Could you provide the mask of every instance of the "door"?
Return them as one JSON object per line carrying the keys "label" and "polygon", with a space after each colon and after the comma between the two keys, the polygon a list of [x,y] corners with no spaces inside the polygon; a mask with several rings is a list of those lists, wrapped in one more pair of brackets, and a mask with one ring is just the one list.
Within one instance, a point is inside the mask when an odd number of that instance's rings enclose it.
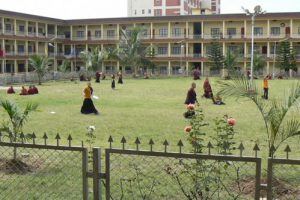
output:
{"label": "door", "polygon": [[285,30],[285,32],[286,36],[290,36],[290,27],[286,27]]}
{"label": "door", "polygon": [[241,38],[244,38],[245,30],[245,28],[243,26],[241,29]]}

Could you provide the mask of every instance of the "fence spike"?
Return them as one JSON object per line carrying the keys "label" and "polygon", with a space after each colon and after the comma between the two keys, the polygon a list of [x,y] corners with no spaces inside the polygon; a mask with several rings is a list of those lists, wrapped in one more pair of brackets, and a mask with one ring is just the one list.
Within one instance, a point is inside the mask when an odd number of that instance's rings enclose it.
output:
{"label": "fence spike", "polygon": [[240,157],[242,157],[243,152],[245,148],[244,147],[243,143],[240,143],[239,147],[238,148],[240,151]]}
{"label": "fence spike", "polygon": [[71,145],[72,137],[70,133],[67,139],[69,143],[69,147],[71,147]]}
{"label": "fence spike", "polygon": [[183,152],[182,151],[182,147],[184,146],[182,140],[179,140],[178,144],[176,145],[179,146],[179,153]]}
{"label": "fence spike", "polygon": [[24,144],[24,142],[25,136],[23,132],[22,131],[20,135],[21,141],[21,143]]}
{"label": "fence spike", "polygon": [[274,145],[272,145],[270,149],[272,159],[274,156],[274,152],[275,154],[276,149]]}
{"label": "fence spike", "polygon": [[55,138],[57,141],[57,146],[59,146],[59,141],[61,138],[58,132]]}
{"label": "fence spike", "polygon": [[137,137],[135,141],[136,147],[137,152],[139,149],[139,144],[141,144],[139,138]]}
{"label": "fence spike", "polygon": [[47,141],[48,137],[45,131],[43,138],[44,140],[44,144],[47,145]]}
{"label": "fence spike", "polygon": [[109,136],[108,142],[110,143],[110,150],[112,147],[113,140],[112,136]]}
{"label": "fence spike", "polygon": [[213,147],[213,146],[210,141],[207,146],[208,150],[208,155],[211,155],[211,150]]}
{"label": "fence spike", "polygon": [[258,155],[258,151],[260,151],[260,149],[257,143],[256,143],[253,149],[255,152],[255,156],[257,159]]}
{"label": "fence spike", "polygon": [[289,159],[289,152],[291,152],[291,147],[290,149],[289,145],[287,145],[284,151],[286,152],[286,158]]}
{"label": "fence spike", "polygon": [[37,144],[35,142],[36,136],[34,132],[32,134],[32,141],[33,145]]}
{"label": "fence spike", "polygon": [[165,140],[163,144],[165,147],[165,152],[167,152],[167,147],[169,144],[167,140]]}
{"label": "fence spike", "polygon": [[126,141],[125,137],[123,136],[121,140],[122,146],[123,151],[125,149],[125,145]]}
{"label": "fence spike", "polygon": [[151,153],[153,150],[153,148],[154,142],[151,138],[149,142],[150,148]]}

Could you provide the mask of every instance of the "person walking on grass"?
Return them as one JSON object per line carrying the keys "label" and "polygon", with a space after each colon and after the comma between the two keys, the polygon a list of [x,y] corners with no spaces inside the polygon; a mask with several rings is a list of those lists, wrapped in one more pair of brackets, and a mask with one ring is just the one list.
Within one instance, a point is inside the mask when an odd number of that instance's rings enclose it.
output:
{"label": "person walking on grass", "polygon": [[196,85],[197,84],[193,82],[191,85],[191,88],[188,90],[185,102],[184,103],[184,104],[189,105],[189,104],[193,104],[197,103],[197,105],[199,104],[197,99],[197,95],[195,91]]}
{"label": "person walking on grass", "polygon": [[265,77],[263,81],[263,92],[264,90],[263,98],[267,100],[268,98],[268,92],[269,88],[268,83],[268,77]]}
{"label": "person walking on grass", "polygon": [[84,99],[83,104],[81,108],[81,113],[84,114],[89,114],[93,113],[97,115],[99,114],[99,113],[95,107],[91,98],[93,94],[93,87],[92,89],[91,84],[92,83],[88,82],[86,87],[83,92],[84,92]]}

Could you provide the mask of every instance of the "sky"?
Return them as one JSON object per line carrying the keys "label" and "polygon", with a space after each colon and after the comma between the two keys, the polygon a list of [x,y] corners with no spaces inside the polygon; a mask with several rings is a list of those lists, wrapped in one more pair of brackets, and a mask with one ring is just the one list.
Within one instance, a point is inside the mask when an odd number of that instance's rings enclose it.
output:
{"label": "sky", "polygon": [[[76,19],[99,18],[127,17],[127,0],[0,0],[0,9],[12,11],[43,16],[56,18],[63,19]],[[261,5],[261,7],[269,13],[274,12],[300,12],[300,0],[221,0],[221,13],[243,13],[241,7],[248,8],[251,12],[256,5]]]}

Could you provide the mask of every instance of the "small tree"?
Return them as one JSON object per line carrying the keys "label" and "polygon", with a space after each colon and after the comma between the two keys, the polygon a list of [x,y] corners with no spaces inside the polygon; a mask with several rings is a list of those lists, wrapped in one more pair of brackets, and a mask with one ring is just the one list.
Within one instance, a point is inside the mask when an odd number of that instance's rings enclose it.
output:
{"label": "small tree", "polygon": [[224,67],[227,69],[228,73],[228,77],[230,77],[230,73],[231,74],[235,71],[234,67],[235,67],[237,63],[236,61],[236,57],[234,53],[234,52],[228,50],[226,54],[226,56],[224,60]]}
{"label": "small tree", "polygon": [[216,40],[212,42],[210,48],[207,53],[208,55],[209,60],[212,62],[212,68],[217,70],[222,69],[224,63],[224,59],[222,47],[220,43]]}
{"label": "small tree", "polygon": [[52,62],[47,56],[33,55],[29,58],[29,62],[31,66],[36,70],[33,70],[37,73],[38,77],[38,84],[41,85],[41,81],[44,76],[48,73],[49,67],[50,66]]}
{"label": "small tree", "polygon": [[279,66],[281,70],[283,70],[287,73],[290,71],[288,70],[292,70],[296,71],[297,69],[295,56],[295,52],[293,48],[288,40],[285,40],[279,43],[279,51],[278,60],[280,64]]}
{"label": "small tree", "polygon": [[[29,117],[30,112],[37,110],[38,104],[34,103],[28,103],[25,108],[23,112],[18,104],[12,101],[8,100],[0,100],[0,105],[7,113],[9,117],[9,121],[5,122],[3,122],[1,129],[2,131],[7,133],[10,138],[15,142],[20,138],[20,134],[23,132],[23,128]],[[16,159],[17,155],[16,148],[14,150],[14,159]]]}

